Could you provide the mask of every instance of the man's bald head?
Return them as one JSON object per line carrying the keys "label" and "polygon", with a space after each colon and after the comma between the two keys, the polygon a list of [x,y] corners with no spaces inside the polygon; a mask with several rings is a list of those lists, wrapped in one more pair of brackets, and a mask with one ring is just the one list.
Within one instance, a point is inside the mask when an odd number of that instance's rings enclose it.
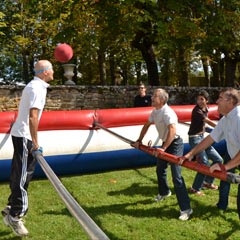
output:
{"label": "man's bald head", "polygon": [[35,64],[34,68],[35,76],[36,76],[43,80],[47,82],[53,80],[53,68],[52,63],[47,60],[40,60]]}
{"label": "man's bald head", "polygon": [[35,64],[34,71],[36,75],[52,68],[52,64],[47,60],[40,60]]}

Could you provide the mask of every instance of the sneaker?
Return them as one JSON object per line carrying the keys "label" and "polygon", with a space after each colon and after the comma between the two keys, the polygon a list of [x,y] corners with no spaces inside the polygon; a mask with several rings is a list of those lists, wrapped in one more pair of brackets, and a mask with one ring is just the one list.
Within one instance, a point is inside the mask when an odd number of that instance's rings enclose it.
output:
{"label": "sneaker", "polygon": [[189,192],[199,196],[204,196],[205,194],[203,192],[195,190],[196,189],[190,188]]}
{"label": "sneaker", "polygon": [[218,190],[218,186],[213,184],[207,183],[203,183],[203,188],[208,189],[214,190]]}
{"label": "sneaker", "polygon": [[8,204],[1,212],[1,213],[3,217],[9,214],[10,208],[11,208]]}
{"label": "sneaker", "polygon": [[164,200],[166,198],[171,196],[171,191],[169,191],[169,193],[165,195],[160,195],[159,193],[155,199],[156,203],[157,202]]}
{"label": "sneaker", "polygon": [[190,216],[193,212],[193,211],[190,207],[190,209],[184,211],[180,211],[180,214],[179,219],[183,221],[184,221],[188,220]]}
{"label": "sneaker", "polygon": [[4,215],[3,221],[7,227],[8,226],[11,227],[11,228],[16,235],[19,236],[26,236],[28,235],[28,231],[24,225],[22,218],[18,218],[17,220],[13,219],[8,213],[5,217]]}

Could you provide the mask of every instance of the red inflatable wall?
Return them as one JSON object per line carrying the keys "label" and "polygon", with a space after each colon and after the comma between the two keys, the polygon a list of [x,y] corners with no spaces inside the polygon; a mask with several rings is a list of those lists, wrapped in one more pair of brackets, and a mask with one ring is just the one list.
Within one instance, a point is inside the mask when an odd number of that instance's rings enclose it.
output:
{"label": "red inflatable wall", "polygon": [[[57,111],[44,111],[41,120],[40,119],[39,131],[52,130],[78,130],[76,129],[87,130],[92,129],[95,121],[108,128],[111,127],[116,127],[137,125],[141,125],[146,122],[152,110],[152,107],[145,107],[143,108],[128,108],[112,109],[90,110]],[[0,112],[0,133],[9,133],[11,126],[14,122],[17,116],[17,112]],[[171,106],[178,116],[180,122],[189,122],[191,119],[191,113],[194,105],[185,105],[181,106]],[[216,105],[209,105],[209,118],[213,120],[218,120],[219,116]]]}

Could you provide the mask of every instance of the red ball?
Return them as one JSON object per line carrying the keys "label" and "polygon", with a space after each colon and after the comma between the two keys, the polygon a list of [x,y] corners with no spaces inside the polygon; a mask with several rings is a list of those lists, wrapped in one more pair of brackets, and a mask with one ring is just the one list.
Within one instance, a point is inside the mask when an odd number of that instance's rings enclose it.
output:
{"label": "red ball", "polygon": [[54,56],[56,60],[57,61],[63,63],[65,63],[69,61],[73,56],[73,50],[71,46],[65,43],[61,44],[60,44],[55,48],[54,52]]}

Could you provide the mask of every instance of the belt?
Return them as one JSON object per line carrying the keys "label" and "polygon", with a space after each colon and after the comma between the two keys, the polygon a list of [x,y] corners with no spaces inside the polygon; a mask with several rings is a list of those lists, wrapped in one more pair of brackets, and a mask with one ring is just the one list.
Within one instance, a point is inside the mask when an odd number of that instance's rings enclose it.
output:
{"label": "belt", "polygon": [[[179,139],[180,137],[180,135],[175,135],[174,139],[173,140],[173,141]],[[165,143],[165,141],[162,142]]]}
{"label": "belt", "polygon": [[181,138],[180,137],[180,135],[175,135],[174,140],[177,139]]}
{"label": "belt", "polygon": [[[173,144],[175,140],[180,139],[180,135],[175,135],[175,136],[172,142],[171,143],[168,147],[172,146],[170,145]],[[165,142],[162,142],[162,144],[163,146]]]}
{"label": "belt", "polygon": [[201,138],[203,135],[203,133],[199,134],[193,135],[189,135],[189,138],[198,137],[200,136]]}

